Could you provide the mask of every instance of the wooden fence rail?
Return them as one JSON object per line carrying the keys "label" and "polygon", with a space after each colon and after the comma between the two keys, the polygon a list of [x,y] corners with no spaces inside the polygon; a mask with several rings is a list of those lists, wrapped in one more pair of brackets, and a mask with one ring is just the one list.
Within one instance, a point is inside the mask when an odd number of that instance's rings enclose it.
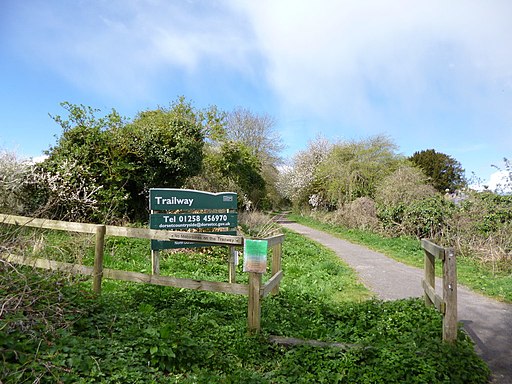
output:
{"label": "wooden fence rail", "polygon": [[261,299],[270,294],[277,294],[283,275],[281,267],[282,244],[284,240],[284,235],[279,235],[265,239],[272,250],[271,277],[266,283],[262,285],[262,273],[249,272],[249,284],[235,284],[230,265],[229,282],[219,282],[172,277],[103,268],[104,236],[116,236],[134,238],[166,240],[181,240],[231,246],[241,246],[245,243],[243,236],[236,236],[148,229],[123,227],[59,221],[10,215],[0,214],[0,224],[4,224],[95,234],[95,255],[93,267],[44,259],[2,253],[0,257],[17,264],[27,265],[45,269],[58,270],[93,276],[93,292],[101,294],[101,284],[104,277],[110,279],[159,285],[173,287],[244,295],[248,296],[248,328],[250,332],[259,332],[261,327]]}
{"label": "wooden fence rail", "polygon": [[[434,305],[443,316],[443,340],[453,344],[456,340],[457,336],[457,281],[456,258],[453,248],[444,248],[426,239],[422,239],[421,243],[425,253],[425,276],[422,281],[422,285],[424,290],[425,303],[428,307]],[[443,292],[442,297],[436,294],[435,285],[435,259],[440,259],[442,262],[442,282]]]}

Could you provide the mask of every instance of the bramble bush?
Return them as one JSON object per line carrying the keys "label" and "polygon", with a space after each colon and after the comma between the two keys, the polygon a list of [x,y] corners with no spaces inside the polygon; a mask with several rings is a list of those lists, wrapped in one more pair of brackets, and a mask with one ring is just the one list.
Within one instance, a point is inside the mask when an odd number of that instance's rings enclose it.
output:
{"label": "bramble bush", "polygon": [[419,238],[440,239],[446,230],[453,212],[454,205],[441,196],[432,197],[413,201],[407,204],[401,203],[390,206],[379,206],[378,216],[384,231],[389,234],[396,235],[411,235]]}

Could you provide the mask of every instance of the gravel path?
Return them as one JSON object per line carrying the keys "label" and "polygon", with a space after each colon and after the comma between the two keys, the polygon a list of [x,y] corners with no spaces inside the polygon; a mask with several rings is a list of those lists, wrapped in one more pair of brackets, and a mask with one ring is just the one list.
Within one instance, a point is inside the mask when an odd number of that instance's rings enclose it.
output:
{"label": "gravel path", "polygon": [[[388,300],[423,296],[421,281],[423,277],[423,270],[405,265],[364,247],[350,243],[323,232],[295,223],[284,220],[278,223],[286,228],[305,236],[331,249],[357,272],[362,282],[381,299]],[[459,285],[458,290],[458,318],[475,343],[477,352],[488,364],[493,374],[492,383],[503,384],[512,384],[512,305],[496,301],[473,292]],[[436,281],[437,291],[441,292],[440,281]]]}

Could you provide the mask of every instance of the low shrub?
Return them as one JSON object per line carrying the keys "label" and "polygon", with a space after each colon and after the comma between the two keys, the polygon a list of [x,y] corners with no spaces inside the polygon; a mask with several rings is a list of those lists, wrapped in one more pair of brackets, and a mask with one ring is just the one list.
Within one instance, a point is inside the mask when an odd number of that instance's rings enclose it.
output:
{"label": "low shrub", "polygon": [[376,230],[379,228],[379,224],[375,202],[371,198],[365,197],[360,197],[351,202],[344,205],[341,208],[334,212],[330,221],[348,227],[366,230]]}
{"label": "low shrub", "polygon": [[387,234],[394,235],[412,235],[421,238],[440,239],[448,227],[454,208],[453,204],[445,199],[441,196],[435,196],[419,200],[415,200],[407,204],[401,203],[390,206],[379,206],[378,211],[378,216],[384,230]]}

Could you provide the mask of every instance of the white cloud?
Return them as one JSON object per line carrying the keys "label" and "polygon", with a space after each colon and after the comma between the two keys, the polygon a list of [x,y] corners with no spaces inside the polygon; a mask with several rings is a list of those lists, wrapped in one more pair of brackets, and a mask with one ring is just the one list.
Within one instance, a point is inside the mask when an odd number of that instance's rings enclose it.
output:
{"label": "white cloud", "polygon": [[463,104],[475,108],[481,103],[491,104],[495,98],[489,97],[496,88],[505,87],[509,95],[512,91],[512,52],[509,48],[512,42],[512,3],[508,1],[410,1],[406,0],[382,1],[342,1],[336,0],[314,1],[277,1],[243,2],[251,19],[262,51],[268,56],[267,74],[269,82],[280,96],[284,107],[296,110],[308,110],[320,116],[336,114],[343,120],[369,125],[383,121],[383,107],[413,116],[420,110],[431,108],[442,110],[450,107],[450,103]]}
{"label": "white cloud", "polygon": [[503,193],[512,193],[512,181],[510,178],[510,173],[504,170],[500,170],[491,174],[487,185],[490,190]]}
{"label": "white cloud", "polygon": [[498,170],[490,175],[487,180],[479,181],[469,187],[475,190],[480,191],[488,190],[497,193],[503,193],[507,194],[512,193],[512,175],[509,171],[503,170]]}
{"label": "white cloud", "polygon": [[175,2],[152,0],[130,2],[114,1],[71,2],[39,2],[37,7],[33,6],[19,7],[16,38],[22,50],[28,49],[27,55],[36,54],[40,62],[84,89],[91,89],[101,94],[121,96],[126,93],[135,94],[139,92],[148,93],[163,80],[180,80],[183,76],[195,74],[199,65],[213,63],[232,68],[236,71],[251,71],[248,56],[252,53],[249,41],[244,35],[245,27],[242,17],[237,17],[227,8],[220,8],[217,3]]}

